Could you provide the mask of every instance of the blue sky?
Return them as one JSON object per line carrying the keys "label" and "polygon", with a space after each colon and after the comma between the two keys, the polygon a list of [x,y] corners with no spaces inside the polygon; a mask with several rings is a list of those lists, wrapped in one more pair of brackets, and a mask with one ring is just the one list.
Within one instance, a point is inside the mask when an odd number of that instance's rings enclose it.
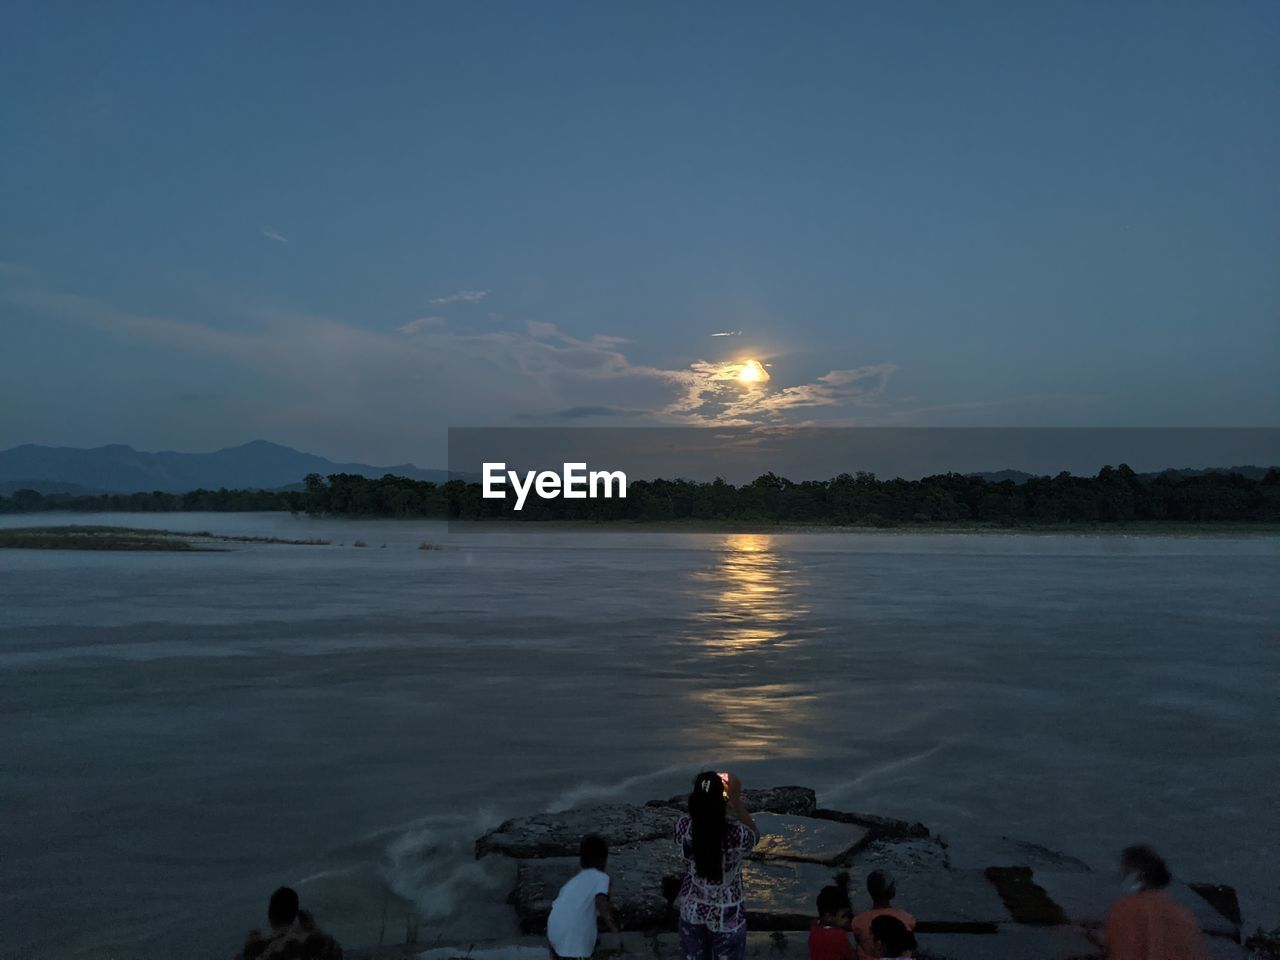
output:
{"label": "blue sky", "polygon": [[[202,451],[262,437],[346,461],[443,463],[446,426],[776,423],[1026,426],[1275,426],[1280,410],[1280,5],[1259,3],[681,4],[672,3],[76,4],[10,2],[0,20],[0,449],[26,442]],[[740,382],[744,360],[762,362],[768,380]]]}

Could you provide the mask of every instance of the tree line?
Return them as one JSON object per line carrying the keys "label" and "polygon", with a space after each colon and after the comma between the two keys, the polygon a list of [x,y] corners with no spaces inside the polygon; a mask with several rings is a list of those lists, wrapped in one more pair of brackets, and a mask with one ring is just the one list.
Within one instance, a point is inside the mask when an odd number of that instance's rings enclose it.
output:
{"label": "tree line", "polygon": [[1273,468],[1257,481],[1235,472],[1140,475],[1125,465],[1104,467],[1094,478],[1061,473],[1056,476],[994,482],[977,476],[947,473],[916,480],[880,480],[868,472],[844,473],[829,480],[794,482],[770,472],[740,486],[723,481],[654,480],[630,482],[625,499],[530,499],[519,514],[511,511],[511,500],[484,500],[479,482],[452,481],[439,484],[390,475],[375,479],[353,474],[307,475],[302,490],[197,490],[179,494],[162,492],[94,495],[42,494],[28,489],[0,499],[0,513],[23,513],[56,510],[90,512],[236,511],[287,511],[314,516],[423,518],[461,520],[636,522],[689,521],[881,526],[975,524],[1009,527],[1072,524],[1177,523],[1280,523],[1280,471]]}

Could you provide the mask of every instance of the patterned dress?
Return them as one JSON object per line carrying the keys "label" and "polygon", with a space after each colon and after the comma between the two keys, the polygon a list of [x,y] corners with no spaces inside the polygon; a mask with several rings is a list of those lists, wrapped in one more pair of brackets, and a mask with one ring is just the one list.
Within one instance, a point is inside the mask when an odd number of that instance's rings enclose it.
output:
{"label": "patterned dress", "polygon": [[685,960],[732,960],[743,955],[745,949],[746,915],[742,883],[743,860],[759,841],[756,833],[738,821],[727,822],[722,863],[722,880],[715,882],[699,876],[696,869],[692,836],[692,818],[686,815],[677,820],[674,838],[688,866],[679,894],[681,952]]}

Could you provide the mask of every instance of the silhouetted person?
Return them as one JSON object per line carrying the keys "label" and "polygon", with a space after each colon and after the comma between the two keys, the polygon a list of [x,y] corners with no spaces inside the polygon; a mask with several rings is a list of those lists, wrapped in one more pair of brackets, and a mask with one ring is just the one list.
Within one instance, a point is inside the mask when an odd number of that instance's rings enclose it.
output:
{"label": "silhouetted person", "polygon": [[[678,897],[680,954],[683,960],[741,960],[745,955],[747,931],[745,904],[741,876],[743,860],[757,843],[760,835],[741,798],[741,781],[736,776],[709,771],[697,775],[689,801],[689,813],[677,820],[674,839],[688,866]],[[731,804],[738,818],[730,823],[725,813]]]}
{"label": "silhouetted person", "polygon": [[1127,892],[1114,902],[1108,912],[1105,928],[1101,936],[1091,933],[1089,937],[1106,948],[1108,960],[1206,960],[1208,953],[1198,922],[1190,911],[1173,900],[1166,891],[1172,877],[1163,859],[1148,845],[1127,847],[1122,853],[1120,862]]}
{"label": "silhouetted person", "polygon": [[858,950],[858,960],[876,960],[883,956],[893,956],[880,953],[875,944],[870,925],[880,916],[889,916],[895,918],[910,932],[914,930],[917,921],[912,915],[893,906],[892,902],[897,894],[895,880],[888,871],[877,870],[870,873],[867,878],[867,889],[872,901],[872,908],[862,912],[853,919],[852,927]]}
{"label": "silhouetted person", "polygon": [[874,918],[869,925],[869,934],[877,956],[885,958],[895,958],[910,957],[917,944],[913,933],[898,917],[885,913]]}
{"label": "silhouetted person", "polygon": [[837,883],[823,888],[815,899],[818,917],[811,926],[808,941],[809,960],[855,960],[855,952],[849,937],[852,924],[852,906],[848,888],[848,874],[841,874]]}
{"label": "silhouetted person", "polygon": [[342,960],[342,949],[333,938],[320,931],[309,913],[301,909],[297,893],[289,887],[280,887],[271,896],[268,906],[268,919],[271,931],[265,936],[256,929],[250,933],[238,957],[242,960]]}

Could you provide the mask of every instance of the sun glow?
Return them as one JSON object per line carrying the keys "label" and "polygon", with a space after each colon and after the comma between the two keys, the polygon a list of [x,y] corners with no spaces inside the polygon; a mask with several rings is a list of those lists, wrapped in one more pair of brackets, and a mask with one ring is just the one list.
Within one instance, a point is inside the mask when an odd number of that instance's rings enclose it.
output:
{"label": "sun glow", "polygon": [[754,359],[749,359],[742,362],[737,378],[741,382],[747,384],[759,383],[769,379],[769,375],[760,362]]}

